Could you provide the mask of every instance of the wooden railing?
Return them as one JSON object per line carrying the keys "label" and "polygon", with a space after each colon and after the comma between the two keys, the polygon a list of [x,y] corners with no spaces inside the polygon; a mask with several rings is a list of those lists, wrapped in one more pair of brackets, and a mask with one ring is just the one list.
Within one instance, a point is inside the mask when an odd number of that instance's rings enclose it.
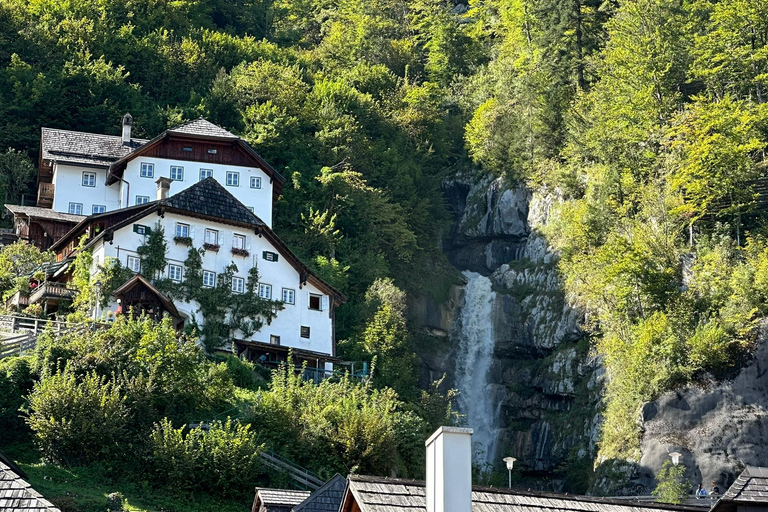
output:
{"label": "wooden railing", "polygon": [[303,488],[314,491],[321,487],[324,483],[317,475],[304,468],[273,453],[263,451],[258,454],[261,459],[262,464],[275,470],[286,473],[294,482]]}
{"label": "wooden railing", "polygon": [[52,205],[54,194],[55,189],[53,183],[40,183],[38,188],[37,203],[38,206],[48,206]]}
{"label": "wooden railing", "polygon": [[38,335],[42,333],[49,324],[57,333],[81,330],[104,328],[107,324],[95,323],[74,323],[57,321],[46,319],[6,315],[8,316],[0,316],[0,331],[12,334],[5,338],[0,337],[0,359],[11,356],[21,355],[35,348]]}
{"label": "wooden railing", "polygon": [[34,304],[45,298],[72,299],[76,293],[75,289],[67,287],[65,284],[53,282],[44,282],[37,287],[31,294],[29,298],[29,303]]}
{"label": "wooden railing", "polygon": [[0,339],[0,359],[12,356],[22,356],[26,352],[31,351],[35,346],[36,338],[31,331],[27,331],[26,333],[20,334],[3,339]]}

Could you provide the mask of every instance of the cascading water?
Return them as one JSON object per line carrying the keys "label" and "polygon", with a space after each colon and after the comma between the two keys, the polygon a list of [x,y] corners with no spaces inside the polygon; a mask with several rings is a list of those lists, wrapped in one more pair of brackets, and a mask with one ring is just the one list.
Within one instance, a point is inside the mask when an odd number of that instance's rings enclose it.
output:
{"label": "cascading water", "polygon": [[458,405],[460,412],[466,416],[467,426],[474,429],[473,440],[473,460],[482,464],[492,463],[494,459],[497,435],[496,423],[497,409],[495,405],[489,379],[489,371],[491,366],[495,342],[493,328],[492,310],[496,295],[492,288],[490,279],[477,273],[463,271],[468,280],[466,287],[460,318],[460,328],[453,334],[458,337],[458,352],[456,362],[456,386],[459,392]]}

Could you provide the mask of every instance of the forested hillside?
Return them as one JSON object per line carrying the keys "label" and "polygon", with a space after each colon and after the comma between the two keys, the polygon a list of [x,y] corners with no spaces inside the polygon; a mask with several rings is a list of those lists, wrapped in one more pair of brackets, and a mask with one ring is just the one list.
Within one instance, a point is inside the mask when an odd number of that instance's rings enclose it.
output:
{"label": "forested hillside", "polygon": [[36,159],[41,125],[117,134],[122,113],[132,112],[135,136],[152,136],[182,120],[202,116],[239,134],[288,179],[276,213],[276,230],[302,258],[351,299],[337,312],[340,353],[349,358],[378,356],[377,387],[392,386],[404,400],[418,401],[415,347],[423,335],[407,324],[404,293],[443,301],[459,276],[440,251],[440,243],[451,221],[440,186],[447,177],[490,175],[556,193],[562,200],[544,235],[560,254],[558,265],[568,298],[588,315],[587,330],[608,372],[599,456],[595,462],[639,459],[639,407],[665,390],[710,376],[721,379],[747,360],[756,345],[758,321],[768,313],[768,259],[765,200],[755,193],[765,175],[765,149],[768,142],[768,2],[763,0],[471,0],[468,5],[453,0],[0,0],[0,148],[13,148],[0,156],[0,186],[12,202],[34,181],[19,151]]}

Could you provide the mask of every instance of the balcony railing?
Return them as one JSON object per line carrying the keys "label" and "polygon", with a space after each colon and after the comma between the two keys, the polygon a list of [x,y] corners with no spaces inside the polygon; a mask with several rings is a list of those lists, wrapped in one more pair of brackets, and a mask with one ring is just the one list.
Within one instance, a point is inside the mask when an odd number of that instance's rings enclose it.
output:
{"label": "balcony railing", "polygon": [[54,185],[51,183],[40,183],[38,189],[37,206],[42,207],[51,207],[53,202],[54,194]]}
{"label": "balcony railing", "polygon": [[44,299],[54,299],[59,300],[63,299],[70,300],[74,297],[76,290],[68,287],[65,284],[52,282],[45,282],[40,285],[31,294],[29,298],[29,303],[34,304],[39,302]]}

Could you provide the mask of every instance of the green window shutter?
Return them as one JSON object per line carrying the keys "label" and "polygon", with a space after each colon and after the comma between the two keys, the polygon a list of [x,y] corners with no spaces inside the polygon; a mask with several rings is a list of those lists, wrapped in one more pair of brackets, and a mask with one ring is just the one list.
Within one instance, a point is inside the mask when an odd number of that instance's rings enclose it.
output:
{"label": "green window shutter", "polygon": [[139,234],[144,235],[148,235],[152,232],[151,231],[150,227],[138,224],[134,224],[133,227],[133,231]]}
{"label": "green window shutter", "polygon": [[273,252],[267,251],[263,251],[263,259],[264,259],[271,262],[277,262],[279,258],[278,254]]}

